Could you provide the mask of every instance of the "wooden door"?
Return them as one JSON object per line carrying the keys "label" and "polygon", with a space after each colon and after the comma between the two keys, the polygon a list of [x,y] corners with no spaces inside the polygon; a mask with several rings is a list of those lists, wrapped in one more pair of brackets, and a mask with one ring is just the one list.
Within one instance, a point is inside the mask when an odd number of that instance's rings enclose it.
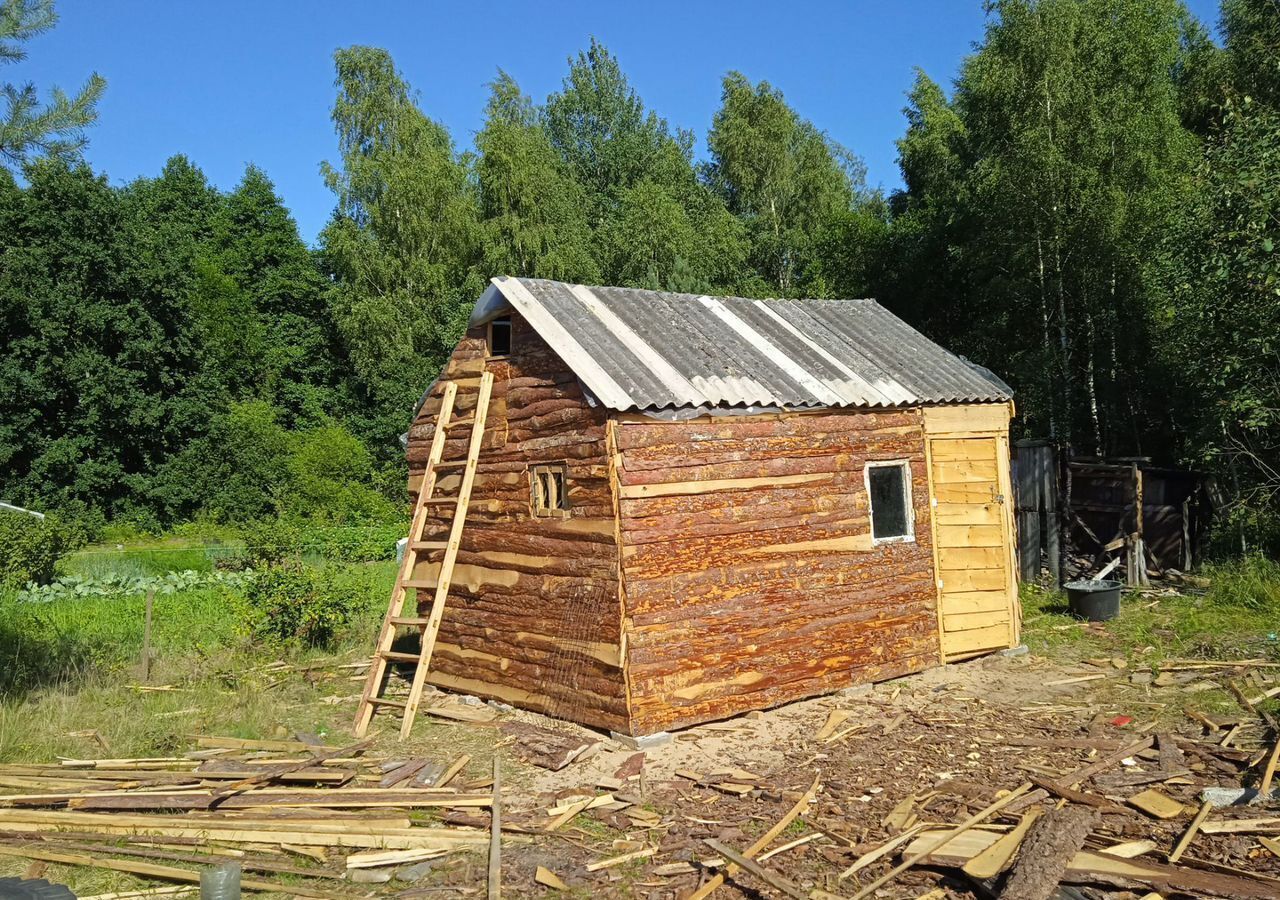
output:
{"label": "wooden door", "polygon": [[1005,446],[1000,435],[959,437],[934,437],[929,440],[930,481],[933,494],[932,510],[939,593],[942,653],[948,661],[1014,645],[1017,634],[1015,583],[1012,568],[1009,480]]}

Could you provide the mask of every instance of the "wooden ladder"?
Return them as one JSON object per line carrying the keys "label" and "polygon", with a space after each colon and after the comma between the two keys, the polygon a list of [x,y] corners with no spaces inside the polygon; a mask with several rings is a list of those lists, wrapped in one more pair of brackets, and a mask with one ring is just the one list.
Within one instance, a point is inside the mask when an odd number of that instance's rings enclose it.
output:
{"label": "wooden ladder", "polygon": [[[485,372],[481,376],[476,407],[471,417],[453,418],[458,385],[451,381],[446,384],[425,470],[412,518],[408,542],[379,635],[355,720],[354,734],[365,736],[376,707],[385,706],[403,710],[400,738],[409,736],[421,697],[451,583],[476,472],[493,383],[493,373]],[[405,701],[380,697],[388,662],[399,662],[416,662],[410,693]],[[472,426],[466,460],[454,462],[441,461],[450,429],[466,425]],[[454,507],[451,524],[446,539],[430,539],[425,535],[430,507]],[[434,589],[434,597],[428,617],[402,615],[408,589]],[[400,626],[421,628],[421,646],[418,654],[392,651],[392,646]],[[435,496],[439,469],[462,469],[457,496]],[[421,556],[443,553],[435,581],[414,580],[413,571]]]}

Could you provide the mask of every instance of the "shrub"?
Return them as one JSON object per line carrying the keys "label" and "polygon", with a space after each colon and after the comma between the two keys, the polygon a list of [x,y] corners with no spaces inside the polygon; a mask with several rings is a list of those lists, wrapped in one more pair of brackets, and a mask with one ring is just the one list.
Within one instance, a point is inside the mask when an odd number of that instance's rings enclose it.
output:
{"label": "shrub", "polygon": [[370,599],[376,593],[370,575],[362,571],[331,566],[310,567],[295,561],[287,561],[271,566],[259,573],[244,595],[239,611],[241,626],[251,637],[273,644],[299,644],[322,647],[331,645],[335,636]]}
{"label": "shrub", "polygon": [[25,513],[0,509],[0,587],[15,589],[24,587],[28,582],[43,584],[52,580],[57,562],[67,547],[66,533],[58,520],[51,516],[41,519]]}

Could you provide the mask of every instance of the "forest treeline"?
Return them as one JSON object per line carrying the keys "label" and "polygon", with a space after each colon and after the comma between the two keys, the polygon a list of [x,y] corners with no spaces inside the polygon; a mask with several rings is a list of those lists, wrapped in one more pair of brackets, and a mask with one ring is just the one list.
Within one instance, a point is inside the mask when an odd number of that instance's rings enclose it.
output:
{"label": "forest treeline", "polygon": [[286,514],[344,523],[395,516],[404,482],[399,437],[491,275],[506,274],[744,296],[876,297],[938,342],[996,371],[1016,389],[1022,435],[1053,438],[1083,453],[1142,455],[1213,470],[1229,499],[1236,545],[1280,547],[1280,23],[1275,0],[1224,0],[1219,41],[1176,0],[992,0],[985,34],[949,85],[917,72],[898,149],[905,187],[888,194],[868,188],[859,158],[789,106],[778,89],[729,72],[703,142],[646,106],[607,47],[593,40],[570,64],[560,89],[537,103],[501,70],[491,84],[484,125],[466,146],[439,123],[384,50],[357,46],[336,51],[335,154],[321,169],[336,206],[314,249],[306,246],[266,173],[250,166],[234,191],[215,190],[193,161],[176,155],[157,176],[115,187],[63,145],[15,155],[12,128],[0,138],[10,171],[0,175],[0,498],[91,520],[122,519],[157,528],[200,517],[234,522]]}

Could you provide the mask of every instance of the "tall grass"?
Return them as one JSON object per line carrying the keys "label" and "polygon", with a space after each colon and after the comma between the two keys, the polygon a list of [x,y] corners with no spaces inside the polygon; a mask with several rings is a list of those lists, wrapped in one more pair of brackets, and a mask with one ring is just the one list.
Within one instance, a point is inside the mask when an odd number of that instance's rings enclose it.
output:
{"label": "tall grass", "polygon": [[1207,596],[1210,601],[1220,605],[1260,611],[1269,611],[1277,616],[1276,627],[1280,629],[1280,562],[1258,554],[1253,554],[1229,562],[1216,564],[1205,570],[1211,581]]}

